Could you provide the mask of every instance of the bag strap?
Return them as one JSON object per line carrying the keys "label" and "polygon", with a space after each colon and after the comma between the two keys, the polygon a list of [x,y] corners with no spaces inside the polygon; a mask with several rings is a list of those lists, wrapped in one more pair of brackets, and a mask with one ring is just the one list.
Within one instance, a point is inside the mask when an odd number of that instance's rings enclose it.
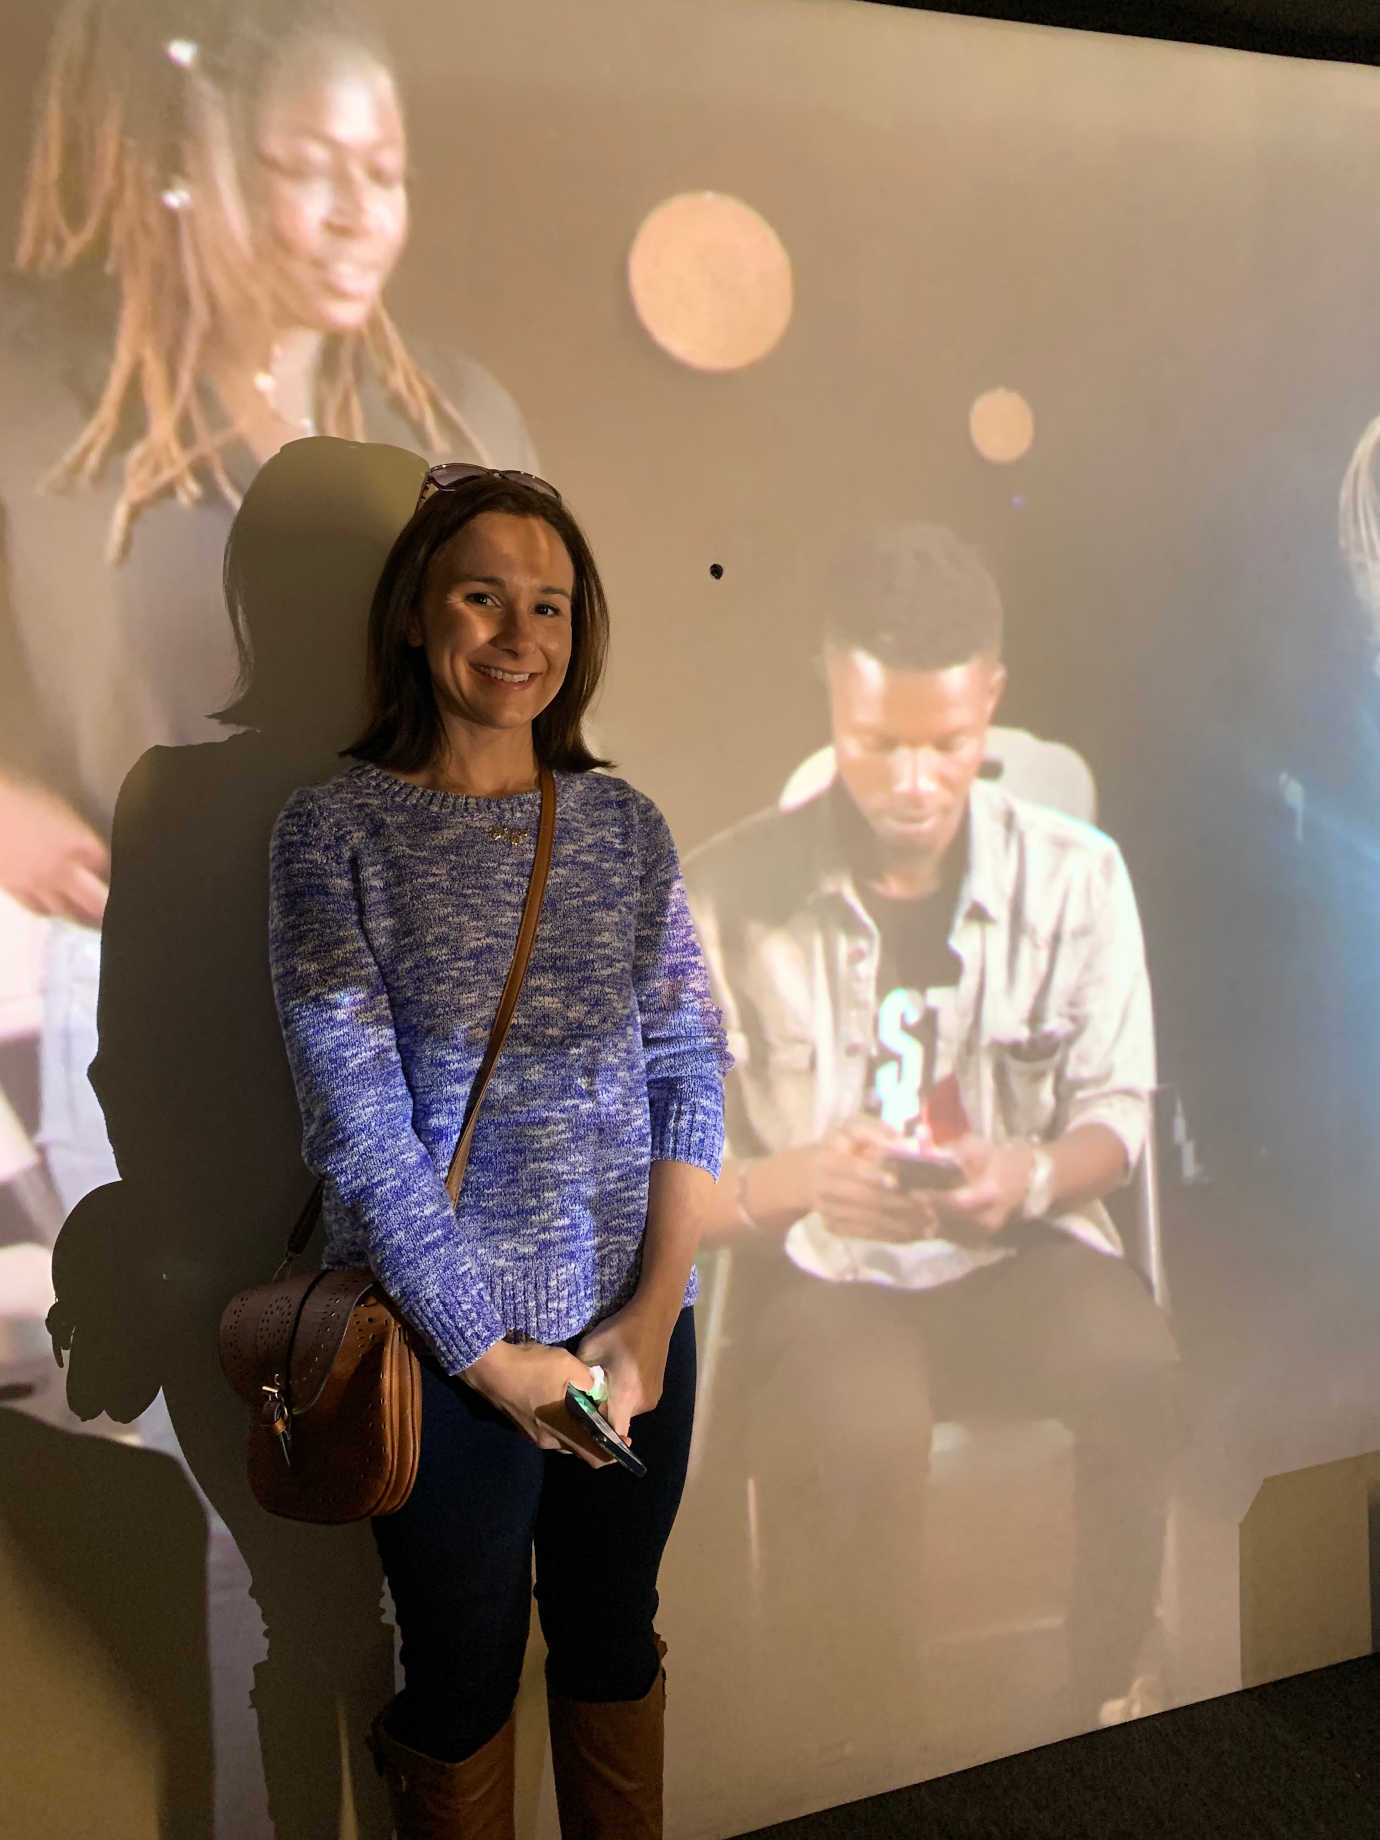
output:
{"label": "bag strap", "polygon": [[552,849],[555,815],[555,786],[550,769],[543,765],[539,773],[542,797],[538,834],[529,885],[511,966],[499,1002],[486,1051],[471,1088],[460,1133],[447,1174],[446,1187],[453,1204],[458,1202],[479,1108],[507,1034],[523,984],[540,917]]}
{"label": "bag strap", "polygon": [[[525,977],[541,913],[553,845],[556,799],[554,778],[548,766],[540,767],[541,812],[533,863],[513,957],[482,1060],[470,1090],[460,1132],[446,1178],[446,1188],[453,1204],[458,1202],[480,1105],[508,1031]],[[320,1212],[323,1182],[317,1181],[288,1238],[286,1252],[278,1270],[280,1275],[308,1243]]]}

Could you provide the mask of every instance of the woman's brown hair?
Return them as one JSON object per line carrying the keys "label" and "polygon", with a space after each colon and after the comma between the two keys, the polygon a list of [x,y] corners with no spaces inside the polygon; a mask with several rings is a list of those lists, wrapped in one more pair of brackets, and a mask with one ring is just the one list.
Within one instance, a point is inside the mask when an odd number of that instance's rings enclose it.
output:
{"label": "woman's brown hair", "polygon": [[437,552],[475,518],[489,512],[541,519],[558,534],[573,564],[572,645],[568,669],[558,694],[533,722],[533,738],[538,761],[554,769],[581,772],[612,764],[596,756],[584,740],[583,721],[602,680],[607,654],[609,627],[606,597],[589,544],[571,512],[556,498],[498,473],[467,478],[459,486],[434,493],[415,513],[396,540],[380,575],[370,610],[367,644],[367,721],[361,736],[341,752],[397,771],[416,771],[434,762],[441,752],[443,732],[424,649],[409,642],[406,629],[421,600],[430,566]]}

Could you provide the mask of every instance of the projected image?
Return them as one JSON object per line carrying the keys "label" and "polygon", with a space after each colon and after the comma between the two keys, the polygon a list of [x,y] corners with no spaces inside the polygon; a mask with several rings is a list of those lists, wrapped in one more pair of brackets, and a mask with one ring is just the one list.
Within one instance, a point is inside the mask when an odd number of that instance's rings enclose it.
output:
{"label": "projected image", "polygon": [[[934,1422],[1059,1420],[1073,1436],[1075,1527],[1072,1712],[1081,1725],[1112,1721],[1155,1698],[1151,1645],[1177,1421],[1177,1350],[1151,1295],[1146,1244],[1123,1246],[1102,1199],[1127,1184],[1146,1152],[1155,1061],[1150,994],[1135,898],[1117,847],[1088,823],[1091,785],[1069,774],[1069,750],[991,726],[1005,685],[999,588],[975,552],[946,529],[912,523],[853,548],[826,581],[825,664],[832,731],[828,753],[795,775],[778,804],[692,853],[686,874],[734,1048],[730,1149],[715,1226],[748,1265],[726,1275],[729,1350],[715,1366],[718,1415],[741,1419],[739,1452],[758,1523],[744,1562],[760,1569],[760,1643],[774,1656],[803,1645],[811,1710],[836,1727],[879,1673],[888,1680],[898,1756],[927,1665],[923,1595],[927,1471]],[[823,1618],[812,1655],[799,1604],[846,1599],[860,1671],[842,1665],[837,1626]]]}
{"label": "projected image", "polygon": [[792,280],[789,256],[772,226],[745,202],[711,193],[668,198],[645,218],[631,244],[628,261],[629,288],[638,316],[650,336],[670,355],[692,368],[709,371],[735,370],[762,360],[778,343],[788,327],[792,308]]}
{"label": "projected image", "polygon": [[1339,499],[1339,539],[1359,607],[1370,624],[1372,645],[1380,645],[1380,484],[1376,476],[1376,456],[1380,443],[1380,416],[1368,423],[1350,456],[1341,484]]}
{"label": "projected image", "polygon": [[256,468],[287,441],[315,431],[388,441],[441,457],[532,467],[535,458],[521,415],[490,374],[455,348],[424,353],[395,325],[382,296],[408,241],[408,137],[396,79],[367,12],[330,1],[302,6],[73,0],[55,23],[24,182],[15,281],[6,296],[5,447],[0,473],[6,528],[4,779],[0,782],[0,877],[7,934],[28,943],[41,922],[45,968],[37,1138],[61,1211],[114,1173],[101,1115],[84,1074],[95,1050],[95,1008],[110,815],[123,774],[148,745],[217,739],[214,713],[230,700],[239,666],[220,590],[221,557],[234,508]]}
{"label": "projected image", "polygon": [[[258,928],[268,829],[287,789],[334,770],[362,609],[426,460],[470,460],[545,473],[591,531],[611,597],[611,669],[594,716],[602,754],[667,813],[731,1040],[727,1160],[701,1256],[700,1373],[692,1478],[660,1585],[668,1670],[667,1833],[709,1840],[1241,1684],[1238,1529],[1264,1477],[1380,1444],[1373,1316],[1380,1040],[1374,843],[1380,524],[1372,73],[980,23],[889,6],[420,1],[380,22],[350,0],[76,0],[3,13],[0,236],[15,258],[0,287],[0,1241],[0,1431],[52,1431],[29,1501],[46,1554],[126,1487],[131,1529],[170,1522],[183,1613],[166,1653],[203,1654],[197,1733],[160,1702],[153,1744],[186,1745],[206,1812],[178,1828],[247,1840],[388,1831],[361,1737],[394,1675],[373,1541],[269,1526],[246,1494],[241,1411],[214,1364],[219,1304],[269,1269],[307,1185]],[[118,1177],[144,1289],[91,1286],[60,1372],[45,1328],[52,1269]],[[520,1713],[520,1833],[554,1835],[535,1643]],[[83,1392],[101,1324],[141,1368],[116,1424]],[[33,1688],[33,1744],[64,1723]]]}

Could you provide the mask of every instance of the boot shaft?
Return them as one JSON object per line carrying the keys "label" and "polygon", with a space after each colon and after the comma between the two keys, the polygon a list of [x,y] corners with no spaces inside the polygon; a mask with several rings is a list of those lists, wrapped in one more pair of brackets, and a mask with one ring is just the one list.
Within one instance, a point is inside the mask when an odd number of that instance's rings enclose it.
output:
{"label": "boot shaft", "polygon": [[554,1776],[562,1840],[662,1840],[665,1690],[665,1672],[660,1669],[651,1690],[640,1700],[605,1702],[580,1701],[547,1694]]}
{"label": "boot shaft", "polygon": [[478,1751],[457,1763],[446,1763],[400,1743],[387,1731],[387,1711],[376,1719],[369,1738],[370,1749],[387,1786],[397,1840],[515,1840],[515,1725],[513,1717]]}

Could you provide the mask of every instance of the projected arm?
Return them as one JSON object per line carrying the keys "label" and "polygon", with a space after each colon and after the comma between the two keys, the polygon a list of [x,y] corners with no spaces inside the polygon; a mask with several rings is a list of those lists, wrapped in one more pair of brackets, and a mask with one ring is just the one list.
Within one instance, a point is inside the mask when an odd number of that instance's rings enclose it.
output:
{"label": "projected arm", "polygon": [[1104,1196],[1125,1183],[1143,1152],[1148,1128],[1149,1100],[1156,1079],[1151,1001],[1141,928],[1130,880],[1119,852],[1109,844],[1092,866],[1076,902],[1067,962],[1055,964],[1051,978],[1061,992],[1060,1007],[1074,1020],[1054,1077],[1052,1117],[1011,1120],[1018,1141],[993,1143],[971,1136],[952,1147],[968,1174],[968,1185],[941,1199],[940,1214],[984,1232],[996,1232],[1023,1213],[1050,1214]]}
{"label": "projected arm", "polygon": [[901,1135],[871,1116],[858,1116],[819,1141],[760,1157],[728,1160],[706,1217],[705,1238],[713,1240],[769,1236],[779,1241],[796,1220],[815,1212],[832,1233],[853,1238],[903,1242],[931,1236],[938,1223],[932,1200],[924,1194],[900,1192],[885,1162],[888,1145],[899,1144]]}
{"label": "projected arm", "polygon": [[[939,1199],[938,1211],[945,1230],[965,1226],[979,1233],[997,1233],[1027,1212],[1042,1216],[1105,1195],[1125,1182],[1128,1172],[1125,1149],[1117,1134],[1102,1124],[1082,1125],[1038,1148],[1020,1143],[997,1144],[972,1135],[949,1147],[965,1169],[966,1185]],[[1038,1205],[1027,1205],[1039,1168],[1037,1154],[1047,1159]]]}
{"label": "projected arm", "polygon": [[723,1078],[730,1064],[722,1020],[711,993],[707,971],[690,913],[674,844],[662,815],[648,803],[643,817],[642,870],[633,967],[633,982],[642,1034],[651,1129],[651,1159],[689,1163],[717,1176],[723,1147]]}
{"label": "projected arm", "polygon": [[[821,1139],[756,1155],[763,1147],[749,1118],[742,1087],[731,1073],[724,1088],[728,1149],[717,1187],[706,1199],[702,1220],[703,1239],[712,1244],[747,1240],[780,1242],[794,1221],[817,1212],[831,1232],[856,1238],[909,1241],[934,1230],[935,1213],[925,1196],[898,1194],[880,1158],[899,1135],[871,1116],[858,1116]],[[707,964],[712,994],[722,1011],[735,1052],[747,1041],[750,994],[737,991],[727,969],[733,955],[725,943],[723,918],[711,877],[691,871],[691,904]]]}
{"label": "projected arm", "polygon": [[101,923],[109,891],[109,851],[97,832],[59,795],[0,766],[0,887],[31,913],[44,917],[64,918],[95,927]]}
{"label": "projected arm", "polygon": [[68,801],[42,783],[56,763],[44,755],[51,752],[36,713],[41,706],[20,641],[7,587],[9,570],[3,515],[0,511],[0,709],[0,888],[31,913],[99,926],[108,894],[109,858],[105,842]]}

